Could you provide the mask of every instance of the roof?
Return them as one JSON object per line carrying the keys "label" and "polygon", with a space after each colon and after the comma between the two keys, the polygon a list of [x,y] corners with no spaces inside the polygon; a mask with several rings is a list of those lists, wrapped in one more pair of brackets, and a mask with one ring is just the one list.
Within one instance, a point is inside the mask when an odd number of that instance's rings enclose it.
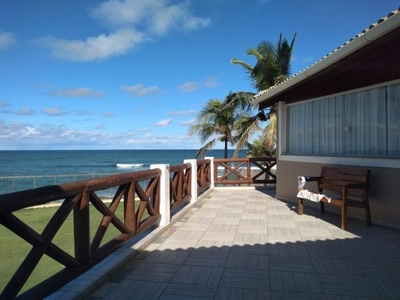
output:
{"label": "roof", "polygon": [[281,93],[285,90],[298,84],[308,78],[334,64],[353,53],[368,45],[374,41],[384,36],[400,26],[400,7],[398,9],[389,13],[386,17],[380,18],[377,22],[372,24],[357,35],[336,49],[329,53],[313,64],[290,77],[281,83],[261,92],[254,96],[253,104],[258,105],[263,102],[267,102],[268,99]]}

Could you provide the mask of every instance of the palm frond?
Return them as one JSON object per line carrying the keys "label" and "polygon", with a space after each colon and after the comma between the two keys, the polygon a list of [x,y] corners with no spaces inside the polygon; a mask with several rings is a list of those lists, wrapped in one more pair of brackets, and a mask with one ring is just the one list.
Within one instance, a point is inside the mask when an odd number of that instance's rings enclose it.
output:
{"label": "palm frond", "polygon": [[276,142],[277,122],[277,117],[275,113],[271,113],[270,116],[269,122],[263,131],[262,140],[263,146],[271,152],[276,148]]}
{"label": "palm frond", "polygon": [[196,155],[196,159],[200,158],[204,158],[207,152],[210,151],[217,142],[219,140],[216,138],[203,145],[197,152]]}
{"label": "palm frond", "polygon": [[236,141],[235,139],[236,147],[233,156],[233,157],[237,157],[239,153],[239,151],[245,147],[247,142],[254,133],[260,130],[259,119],[255,116],[244,116],[238,120],[235,125],[238,133],[236,136]]}
{"label": "palm frond", "polygon": [[247,63],[235,58],[233,58],[230,62],[233,64],[237,64],[242,66],[243,67],[249,72],[251,72],[253,68],[253,67]]}

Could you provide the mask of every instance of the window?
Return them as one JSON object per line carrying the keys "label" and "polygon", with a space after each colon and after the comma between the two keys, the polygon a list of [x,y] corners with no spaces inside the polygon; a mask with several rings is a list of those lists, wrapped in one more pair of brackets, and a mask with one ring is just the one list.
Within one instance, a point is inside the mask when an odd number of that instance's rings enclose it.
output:
{"label": "window", "polygon": [[400,157],[400,84],[387,86],[340,95],[332,96],[325,98],[291,105],[287,107],[287,130],[286,153],[296,155],[334,155]]}

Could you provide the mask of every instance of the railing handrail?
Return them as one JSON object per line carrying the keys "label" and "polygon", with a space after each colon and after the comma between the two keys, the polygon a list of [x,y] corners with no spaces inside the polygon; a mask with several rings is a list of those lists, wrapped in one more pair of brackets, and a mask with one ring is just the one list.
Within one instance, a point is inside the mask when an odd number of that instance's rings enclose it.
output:
{"label": "railing handrail", "polygon": [[120,173],[112,172],[110,173],[81,173],[61,174],[47,174],[27,175],[22,175],[4,176],[0,176],[0,179],[22,179],[41,178],[47,178],[68,177],[96,177],[96,176],[100,177],[113,175],[122,174]]}
{"label": "railing handrail", "polygon": [[70,182],[57,185],[45,186],[27,190],[14,192],[2,195],[0,195],[0,211],[5,211],[10,212],[29,207],[38,205],[42,205],[51,202],[63,199],[75,194],[85,189],[92,190],[105,189],[128,183],[133,180],[136,181],[146,180],[149,176],[160,176],[162,171],[155,169],[151,170],[146,170],[134,172],[124,173],[112,176],[112,181],[110,181],[109,177],[106,177]]}
{"label": "railing handrail", "polygon": [[173,173],[177,171],[191,168],[191,164],[189,163],[182,163],[184,164],[175,165],[171,165],[170,168],[170,172]]}

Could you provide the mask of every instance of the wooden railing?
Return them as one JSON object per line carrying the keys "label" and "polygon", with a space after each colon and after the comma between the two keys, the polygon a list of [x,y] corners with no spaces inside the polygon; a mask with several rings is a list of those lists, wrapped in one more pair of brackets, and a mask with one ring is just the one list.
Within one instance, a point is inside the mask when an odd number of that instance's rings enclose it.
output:
{"label": "wooden railing", "polygon": [[171,177],[170,182],[170,209],[171,211],[175,209],[181,205],[191,200],[192,196],[191,191],[191,177],[192,167],[190,163],[185,163],[187,164],[175,165],[170,167],[170,173]]}
{"label": "wooden railing", "polygon": [[[214,159],[214,166],[211,159],[195,160],[179,165],[170,166],[164,165],[154,166],[149,170],[118,174],[100,178],[95,178],[0,195],[0,223],[32,246],[32,250],[26,256],[0,295],[0,299],[12,299],[16,297],[23,299],[41,299],[59,289],[68,282],[85,272],[139,233],[158,223],[167,224],[171,216],[170,212],[189,201],[196,201],[197,196],[209,189],[213,184],[231,184],[276,183],[276,178],[271,169],[276,163],[275,159],[249,159]],[[57,200],[61,203],[40,234],[33,227],[17,217],[15,212],[22,209],[49,203]],[[22,288],[45,254],[62,265],[64,269],[21,294]],[[75,248],[72,254],[56,245],[53,239],[68,217],[73,223],[74,230],[71,239]],[[89,203],[101,217],[101,222],[91,240],[90,234]],[[100,198],[101,192],[107,189],[117,190],[108,205]],[[110,234],[104,238],[111,224],[118,230],[116,236]],[[210,173],[213,166],[216,173]],[[117,207],[121,208],[116,215]],[[211,181],[214,174],[214,182]]]}
{"label": "wooden railing", "polygon": [[250,184],[276,184],[276,174],[271,170],[276,164],[276,158],[230,158],[228,159],[214,159],[214,185],[223,184],[233,185]]}
{"label": "wooden railing", "polygon": [[[159,184],[161,172],[159,168],[137,172],[120,174],[102,178],[80,181],[0,195],[0,223],[30,244],[32,248],[6,286],[0,295],[0,299],[12,299],[16,297],[43,256],[47,255],[57,262],[63,265],[64,269],[46,280],[20,295],[20,299],[41,299],[58,289],[66,283],[80,275],[99,262],[127,241],[144,230],[157,223],[160,219],[159,207],[160,203]],[[63,201],[40,234],[12,213],[18,210],[59,200]],[[69,215],[73,216],[75,255],[71,255],[53,243],[53,239]],[[89,202],[103,215],[102,220],[92,240],[90,238]],[[95,192],[113,187],[117,187],[117,190],[109,205],[105,204]],[[101,245],[102,240],[111,223],[121,233],[109,241]],[[119,219],[115,213],[121,201],[123,204],[124,216],[123,220]],[[149,216],[142,218],[146,209]],[[135,202],[135,198],[141,200]]]}
{"label": "wooden railing", "polygon": [[197,163],[197,181],[198,185],[197,190],[198,194],[200,194],[210,187],[211,183],[211,160],[207,159],[203,160],[198,160]]}

